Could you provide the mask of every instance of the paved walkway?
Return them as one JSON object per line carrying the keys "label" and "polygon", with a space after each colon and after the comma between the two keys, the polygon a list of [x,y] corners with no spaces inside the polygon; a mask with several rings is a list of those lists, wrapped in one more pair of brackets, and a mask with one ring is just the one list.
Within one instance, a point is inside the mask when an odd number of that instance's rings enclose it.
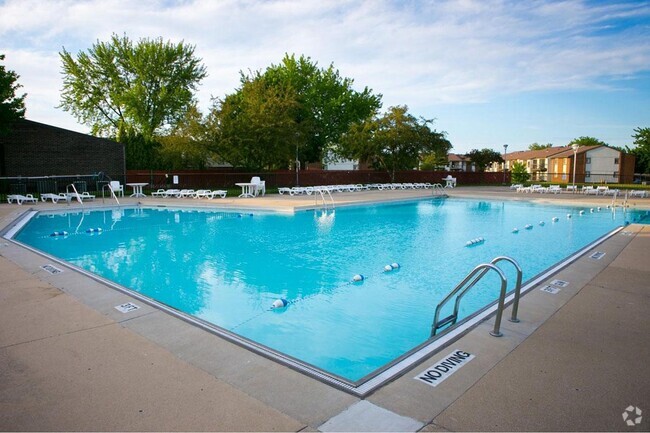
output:
{"label": "paved walkway", "polygon": [[[597,248],[607,255],[597,261],[585,256],[555,276],[572,283],[556,295],[534,289],[522,299],[522,324],[504,323],[504,338],[487,337],[491,323],[486,322],[401,377],[362,400],[283,367],[145,305],[134,315],[122,315],[112,307],[131,298],[71,271],[54,277],[41,270],[43,258],[3,239],[0,243],[0,430],[25,431],[333,431],[349,430],[454,431],[481,430],[510,431],[650,431],[650,269],[650,226],[632,225]],[[457,347],[476,356],[436,389],[413,379]],[[537,197],[511,192],[503,188],[458,188],[451,195],[536,200],[560,200],[578,204],[606,205],[612,200],[569,196]],[[200,201],[200,205],[265,206],[277,209],[312,206],[315,198],[270,196],[266,198]],[[7,225],[28,207],[2,204],[0,208],[0,228]],[[639,425],[627,426],[622,414],[629,405],[643,410]],[[376,194],[335,195],[338,204],[378,199]],[[422,192],[402,191],[382,194],[382,198],[399,200],[419,196]],[[650,199],[632,205],[647,208]]]}

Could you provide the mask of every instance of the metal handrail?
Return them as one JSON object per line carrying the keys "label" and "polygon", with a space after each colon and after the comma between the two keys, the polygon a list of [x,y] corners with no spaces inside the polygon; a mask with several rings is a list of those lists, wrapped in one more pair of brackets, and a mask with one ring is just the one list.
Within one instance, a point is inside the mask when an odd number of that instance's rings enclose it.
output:
{"label": "metal handrail", "polygon": [[[440,302],[436,308],[434,319],[432,324],[431,337],[435,336],[438,330],[443,327],[448,325],[453,326],[456,322],[458,317],[460,302],[466,293],[480,281],[489,270],[494,270],[499,276],[501,280],[501,287],[497,312],[494,328],[490,335],[497,336],[501,336],[500,327],[505,300],[507,285],[507,279],[501,269],[496,266],[496,263],[503,261],[508,261],[516,268],[517,274],[517,278],[514,293],[514,297],[512,315],[509,320],[512,322],[518,322],[517,314],[521,290],[522,272],[521,268],[515,260],[506,256],[498,256],[492,260],[489,264],[481,264],[476,267]],[[455,295],[456,297],[453,314],[440,320],[440,313],[442,309]]]}
{"label": "metal handrail", "polygon": [[104,193],[107,186],[109,190],[111,194],[111,195],[115,200],[116,201],[118,206],[120,206],[119,200],[118,199],[110,183],[103,185],[102,190],[102,203],[105,203],[104,197]]}
{"label": "metal handrail", "polygon": [[432,185],[432,195],[437,196],[446,196],[446,194],[443,187],[440,183],[436,183]]}
{"label": "metal handrail", "polygon": [[[74,192],[78,202],[83,206],[83,201],[80,196],[74,185],[75,184],[70,184],[66,186],[66,194],[70,194],[69,192],[69,188],[72,187],[72,189]],[[68,201],[68,204],[70,204],[70,201]]]}
{"label": "metal handrail", "polygon": [[327,210],[327,205],[324,193],[325,192],[328,194],[331,202],[331,209],[334,209],[335,207],[333,198],[329,189],[325,188],[316,188],[316,191],[318,191],[321,197],[322,203],[324,208]]}

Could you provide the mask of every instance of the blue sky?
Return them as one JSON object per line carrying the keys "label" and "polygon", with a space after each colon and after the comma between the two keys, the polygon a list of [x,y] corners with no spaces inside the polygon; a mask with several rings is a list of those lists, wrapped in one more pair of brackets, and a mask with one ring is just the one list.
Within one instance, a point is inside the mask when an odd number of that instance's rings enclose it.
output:
{"label": "blue sky", "polygon": [[482,0],[432,1],[332,0],[166,0],[0,0],[0,52],[6,55],[4,66],[19,73],[23,92],[28,93],[26,118],[86,133],[90,129],[59,108],[62,80],[59,53],[63,47],[73,54],[89,49],[97,40],[105,41],[114,33],[135,39],[160,37],[196,45],[196,54],[202,58],[209,75],[203,82],[197,95],[200,108],[206,111],[212,97],[231,93],[238,85],[239,71],[259,70],[280,62],[285,53],[308,56],[325,68],[332,62],[342,75],[354,79],[357,89],[366,86],[383,95],[384,110],[393,105],[407,105],[413,115],[437,119],[434,127],[447,132],[456,154],[482,148],[524,150],[533,142],[563,145],[580,136],[593,136],[615,146],[631,146],[634,127],[650,127],[650,1],[597,1],[577,0],[555,1]]}

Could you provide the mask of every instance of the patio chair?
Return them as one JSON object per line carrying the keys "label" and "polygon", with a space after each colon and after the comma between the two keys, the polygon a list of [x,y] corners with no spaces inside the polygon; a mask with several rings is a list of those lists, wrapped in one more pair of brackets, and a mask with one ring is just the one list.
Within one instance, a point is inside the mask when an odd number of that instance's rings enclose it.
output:
{"label": "patio chair", "polygon": [[117,181],[110,181],[110,187],[115,195],[119,195],[118,194],[119,191],[121,197],[124,197],[124,186],[119,183],[121,182]]}
{"label": "patio chair", "polygon": [[260,177],[254,175],[251,179],[250,183],[254,185],[253,190],[254,188],[254,196],[258,196],[261,190],[263,196],[265,196],[265,181],[262,181]]}

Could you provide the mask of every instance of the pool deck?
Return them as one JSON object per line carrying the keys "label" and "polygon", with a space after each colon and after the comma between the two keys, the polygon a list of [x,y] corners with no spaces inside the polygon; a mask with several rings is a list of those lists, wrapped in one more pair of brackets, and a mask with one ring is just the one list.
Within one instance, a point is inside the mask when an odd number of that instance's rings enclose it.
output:
{"label": "pool deck", "polygon": [[[647,431],[650,426],[650,225],[629,225],[521,297],[518,324],[507,321],[511,309],[506,308],[500,339],[489,335],[495,318],[490,318],[398,378],[361,399],[264,358],[68,268],[54,275],[40,268],[51,261],[5,239],[0,239],[0,431]],[[277,211],[293,211],[315,206],[315,196],[270,196],[251,199],[227,198],[222,200],[124,199],[123,204],[215,206],[238,209],[267,208]],[[585,208],[610,205],[612,198],[566,194],[519,194],[504,187],[462,187],[448,191],[450,196],[574,204]],[[457,349],[475,355],[435,388],[415,378]],[[411,199],[432,194],[429,190],[334,193],[336,207],[365,202]],[[78,205],[40,203],[35,205],[0,205],[0,230],[30,208],[64,210]],[[643,411],[639,425],[627,426],[622,413],[631,405]],[[539,289],[556,279],[570,283],[553,294]],[[650,210],[650,198],[629,200],[630,207]],[[129,301],[141,307],[125,314],[114,308]],[[605,253],[600,259],[590,258],[594,251]],[[101,198],[84,207],[102,206]]]}

